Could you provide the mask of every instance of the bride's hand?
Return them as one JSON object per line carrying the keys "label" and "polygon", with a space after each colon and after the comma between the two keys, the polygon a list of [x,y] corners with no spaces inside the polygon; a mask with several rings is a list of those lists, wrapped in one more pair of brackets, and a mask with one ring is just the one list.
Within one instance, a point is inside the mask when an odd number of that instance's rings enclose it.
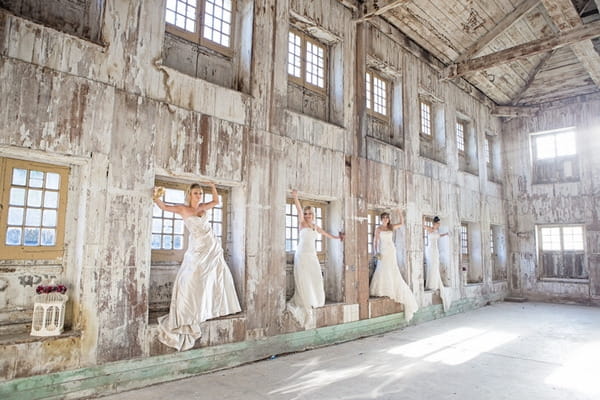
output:
{"label": "bride's hand", "polygon": [[165,192],[165,188],[163,187],[155,187],[153,190],[153,195],[152,197],[154,201],[155,201],[161,197],[162,197]]}

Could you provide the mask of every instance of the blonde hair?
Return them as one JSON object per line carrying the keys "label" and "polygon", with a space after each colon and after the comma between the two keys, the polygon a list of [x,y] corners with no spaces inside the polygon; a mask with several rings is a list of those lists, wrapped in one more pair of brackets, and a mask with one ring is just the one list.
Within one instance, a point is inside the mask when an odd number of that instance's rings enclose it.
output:
{"label": "blonde hair", "polygon": [[309,211],[313,213],[314,216],[314,210],[312,206],[306,206],[304,207],[303,208],[303,212],[305,212]]}
{"label": "blonde hair", "polygon": [[196,183],[192,183],[194,184],[189,185],[185,193],[185,205],[190,207],[191,193],[194,189],[200,189],[201,193],[203,193],[203,190],[200,184]]}
{"label": "blonde hair", "polygon": [[388,219],[388,221],[386,227],[387,229],[391,223],[391,221],[390,214],[388,212],[384,212],[380,214],[380,220],[387,216]]}

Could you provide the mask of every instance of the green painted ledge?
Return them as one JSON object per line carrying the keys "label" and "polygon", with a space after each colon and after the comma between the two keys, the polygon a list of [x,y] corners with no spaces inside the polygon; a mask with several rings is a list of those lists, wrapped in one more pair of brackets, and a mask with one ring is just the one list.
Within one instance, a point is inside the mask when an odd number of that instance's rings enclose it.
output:
{"label": "green painted ledge", "polygon": [[[184,352],[152,357],[114,362],[97,366],[12,380],[0,383],[0,398],[4,400],[66,399],[75,399],[110,394],[189,377],[203,373],[236,366],[266,358],[272,355],[301,351],[392,331],[407,326],[402,313],[398,313],[354,322],[246,341],[196,349]],[[441,305],[435,305],[419,310],[412,319],[412,325],[473,309],[483,305],[473,299],[462,299],[454,301],[449,312],[444,313]]]}

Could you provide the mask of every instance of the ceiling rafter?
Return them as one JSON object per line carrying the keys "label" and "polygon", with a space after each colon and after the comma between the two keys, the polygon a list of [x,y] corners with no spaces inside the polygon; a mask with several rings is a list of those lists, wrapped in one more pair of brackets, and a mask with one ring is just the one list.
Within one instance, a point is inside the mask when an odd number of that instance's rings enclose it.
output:
{"label": "ceiling rafter", "polygon": [[364,14],[359,18],[354,21],[356,22],[362,22],[383,14],[403,4],[408,2],[408,0],[367,0],[363,6]]}
{"label": "ceiling rafter", "polygon": [[[590,25],[588,24],[584,25],[577,10],[570,0],[541,0],[549,15],[561,32],[564,32],[570,29]],[[600,55],[595,50],[591,40],[587,40],[570,45],[573,51],[591,77],[597,87],[600,87]],[[595,0],[597,5],[600,1]]]}
{"label": "ceiling rafter", "polygon": [[528,78],[525,85],[521,89],[517,95],[511,100],[511,104],[514,106],[520,101],[535,79],[536,75],[540,72],[547,62],[556,51],[552,50],[544,55],[536,67],[529,73]]}
{"label": "ceiling rafter", "polygon": [[517,6],[511,13],[506,15],[495,27],[480,38],[468,49],[455,60],[455,64],[469,59],[475,55],[491,42],[509,29],[525,15],[531,11],[534,8],[540,4],[540,0],[525,0]]}
{"label": "ceiling rafter", "polygon": [[469,73],[483,70],[495,66],[549,51],[572,44],[592,39],[596,37],[600,37],[600,20],[598,20],[581,26],[577,28],[562,32],[556,35],[536,40],[473,59],[458,63],[452,64],[445,69],[444,74],[444,79],[453,79]]}

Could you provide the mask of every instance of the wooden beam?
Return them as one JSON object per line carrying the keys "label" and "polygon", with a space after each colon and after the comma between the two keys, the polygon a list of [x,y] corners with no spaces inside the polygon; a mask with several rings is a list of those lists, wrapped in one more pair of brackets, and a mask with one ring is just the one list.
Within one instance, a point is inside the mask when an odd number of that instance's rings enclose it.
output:
{"label": "wooden beam", "polygon": [[599,20],[568,31],[559,33],[558,35],[536,40],[480,57],[460,63],[455,63],[447,67],[444,73],[444,79],[453,79],[469,73],[486,69],[501,64],[549,51],[575,43],[595,38],[600,36],[600,20]]}
{"label": "wooden beam", "polygon": [[511,101],[511,105],[516,105],[521,99],[534,81],[536,76],[541,70],[545,65],[550,58],[555,52],[554,50],[545,54],[536,67],[528,74],[528,78],[526,84],[522,87],[520,91]]}
{"label": "wooden beam", "polygon": [[539,107],[526,107],[504,106],[494,106],[491,112],[491,116],[504,117],[532,117],[536,116],[539,111]]}
{"label": "wooden beam", "polygon": [[[562,33],[572,28],[577,28],[590,25],[591,23],[584,25],[582,22],[578,12],[575,8],[571,0],[541,0],[553,21]],[[591,39],[577,43],[575,43],[571,46],[573,51],[593,80],[596,86],[600,87],[600,55],[594,48]],[[597,5],[600,2],[599,0],[595,0]]]}
{"label": "wooden beam", "polygon": [[367,0],[363,6],[364,14],[359,18],[354,21],[357,22],[362,22],[370,19],[376,16],[381,15],[407,2],[409,0]]}
{"label": "wooden beam", "polygon": [[540,0],[525,0],[517,6],[511,13],[506,15],[495,27],[480,38],[454,61],[458,63],[471,58],[479,52],[492,41],[500,35],[509,29],[525,15],[531,11],[534,8],[539,5]]}

